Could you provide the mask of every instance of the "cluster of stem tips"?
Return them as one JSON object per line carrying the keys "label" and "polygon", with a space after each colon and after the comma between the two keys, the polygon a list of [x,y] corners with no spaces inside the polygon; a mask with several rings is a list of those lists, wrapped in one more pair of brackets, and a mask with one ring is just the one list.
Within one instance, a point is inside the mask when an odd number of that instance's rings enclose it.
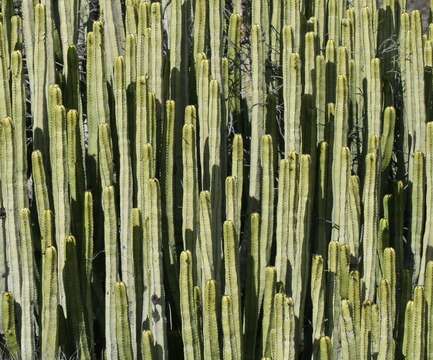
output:
{"label": "cluster of stem tips", "polygon": [[5,359],[208,360],[395,360],[433,360],[433,11],[408,10],[406,0],[255,0],[21,0],[0,0],[0,345]]}

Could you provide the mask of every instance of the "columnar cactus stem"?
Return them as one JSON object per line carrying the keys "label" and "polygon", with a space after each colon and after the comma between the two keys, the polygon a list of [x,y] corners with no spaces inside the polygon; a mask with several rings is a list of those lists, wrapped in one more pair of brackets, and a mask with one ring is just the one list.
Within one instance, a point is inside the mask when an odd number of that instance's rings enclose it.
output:
{"label": "columnar cactus stem", "polygon": [[425,190],[425,158],[423,153],[419,152],[415,152],[413,157],[411,195],[411,216],[410,237],[411,247],[414,263],[412,280],[414,285],[417,281],[420,273],[422,250],[422,237],[424,225]]}
{"label": "columnar cactus stem", "polygon": [[[332,231],[332,239],[344,243],[348,243],[348,233],[349,231],[347,222],[348,220],[347,214],[349,190],[351,158],[349,149],[346,147],[341,147],[339,152],[334,148],[333,169],[333,197],[332,220],[334,225]],[[333,145],[336,146],[336,140]],[[353,248],[351,252],[355,252]]]}
{"label": "columnar cactus stem", "polygon": [[126,38],[125,61],[125,82],[126,90],[132,99],[131,101],[133,102],[135,101],[135,97],[133,92],[134,88],[137,78],[137,68],[136,64],[137,52],[136,36],[132,34],[128,34]]}
{"label": "columnar cactus stem", "polygon": [[413,327],[414,304],[413,300],[410,300],[406,305],[405,311],[404,322],[404,335],[402,347],[402,351],[403,355],[410,358],[411,354],[413,338],[413,333],[412,335]]}
{"label": "columnar cactus stem", "polygon": [[320,339],[320,350],[319,354],[320,354],[319,358],[322,360],[328,360],[332,359],[332,345],[331,340],[329,337],[325,336]]}
{"label": "columnar cactus stem", "polygon": [[283,58],[283,95],[285,107],[284,112],[285,136],[284,135],[285,145],[285,155],[288,156],[290,151],[295,151],[300,153],[302,149],[301,127],[300,123],[301,113],[301,94],[302,90],[301,75],[301,63],[300,56],[296,53],[292,53],[287,60]]}
{"label": "columnar cactus stem", "polygon": [[274,299],[276,291],[276,269],[273,267],[268,267],[264,269],[265,274],[264,283],[263,303],[262,338],[262,344],[261,344],[263,356],[271,356],[273,343],[272,340],[272,331],[275,325],[274,322],[274,316],[273,312],[274,308]]}
{"label": "columnar cactus stem", "polygon": [[305,61],[304,68],[304,81],[305,83],[304,94],[313,95],[315,83],[315,77],[314,79],[315,69],[315,54],[316,48],[315,50],[316,38],[314,32],[308,32],[305,36],[305,50],[304,63]]}
{"label": "columnar cactus stem", "polygon": [[322,256],[314,256],[312,261],[311,280],[311,299],[313,306],[313,337],[314,343],[318,343],[320,339],[324,334],[324,313],[325,299],[324,295],[325,289],[325,276],[323,260]]}
{"label": "columnar cactus stem", "polygon": [[237,179],[231,176],[227,176],[225,183],[225,191],[226,213],[226,220],[230,220],[234,223],[236,236],[239,240],[240,233],[241,223],[240,213],[238,211],[239,207],[237,201],[238,201],[237,192]]}
{"label": "columnar cactus stem", "polygon": [[33,252],[34,254],[32,234],[31,235],[30,212],[27,208],[20,210],[20,226],[21,248],[21,262],[22,272],[21,295],[22,296],[21,303],[21,358],[25,360],[33,358],[36,349],[35,344],[35,336],[33,322],[33,315],[35,311],[34,304],[37,304],[37,298],[35,285],[34,264]]}
{"label": "columnar cactus stem", "polygon": [[106,54],[105,61],[107,70],[109,74],[113,74],[113,68],[116,58],[120,55],[122,47],[125,42],[125,34],[120,0],[102,0],[100,3],[101,9],[101,13],[104,23],[104,35]]}
{"label": "columnar cactus stem", "polygon": [[257,213],[252,213],[250,217],[250,227],[251,231],[249,249],[249,253],[247,267],[247,276],[245,293],[244,318],[244,338],[246,339],[244,351],[246,359],[255,359],[255,350],[257,326],[257,322],[260,312],[261,300],[259,303],[260,285],[260,276],[259,267],[261,254],[260,251],[260,222],[260,215]]}
{"label": "columnar cactus stem", "polygon": [[14,135],[13,139],[14,145],[14,167],[16,186],[16,195],[17,207],[20,209],[28,207],[27,184],[27,157],[26,134],[25,111],[25,93],[23,79],[23,68],[21,51],[13,51],[11,61],[12,89],[11,93],[12,97],[12,103],[11,112],[14,128]]}
{"label": "columnar cactus stem", "polygon": [[200,221],[200,249],[202,273],[202,281],[205,282],[212,279],[215,275],[215,271],[214,267],[215,259],[218,253],[216,245],[214,241],[212,241],[212,218],[211,197],[210,192],[204,191],[200,193],[199,211]]}
{"label": "columnar cactus stem", "polygon": [[205,284],[203,296],[203,349],[205,355],[211,360],[216,360],[220,359],[219,337],[218,326],[218,312],[217,308],[218,300],[217,283],[213,280],[208,280]]}
{"label": "columnar cactus stem", "polygon": [[22,277],[21,258],[22,254],[19,230],[18,215],[19,217],[19,209],[17,208],[15,188],[14,157],[14,148],[13,143],[14,135],[14,131],[11,118],[7,117],[1,120],[1,137],[2,167],[2,185],[1,187],[4,204],[6,219],[5,227],[6,231],[6,255],[10,279],[9,284],[9,288],[14,295],[14,297],[19,304],[21,301],[21,281]]}
{"label": "columnar cactus stem", "polygon": [[162,11],[160,2],[156,2],[151,4],[150,16],[151,30],[150,44],[151,54],[150,62],[151,64],[150,74],[151,87],[159,104],[162,104],[163,99],[162,78],[163,63],[162,42]]}
{"label": "columnar cactus stem", "polygon": [[202,187],[206,189],[210,186],[209,160],[210,156],[209,151],[209,127],[210,125],[208,115],[210,110],[209,103],[209,93],[210,89],[209,82],[209,61],[203,56],[197,57],[197,93],[198,111],[199,131],[200,147],[201,177]]}
{"label": "columnar cactus stem", "polygon": [[59,13],[60,21],[60,31],[64,61],[65,66],[64,69],[64,73],[67,74],[68,73],[67,66],[67,54],[69,45],[75,43],[77,39],[78,33],[78,5],[79,1],[75,0],[70,1],[60,0],[58,4]]}
{"label": "columnar cactus stem", "polygon": [[382,100],[380,64],[380,60],[376,58],[371,60],[371,67],[370,77],[368,80],[368,119],[368,137],[380,135],[381,127]]}
{"label": "columnar cactus stem", "polygon": [[343,298],[341,305],[340,323],[341,339],[341,358],[349,360],[350,359],[357,359],[357,342],[353,320],[351,314],[351,307],[349,301]]}
{"label": "columnar cactus stem", "polygon": [[[197,255],[196,248],[197,231],[198,223],[197,217],[198,209],[198,184],[197,173],[196,150],[195,141],[196,137],[195,132],[195,128],[193,124],[185,124],[183,128],[182,144],[183,158],[183,190],[182,223],[182,229],[184,249],[186,250],[190,250],[193,255],[194,261],[195,275],[197,275],[197,264],[195,259]],[[187,106],[186,112],[193,110]],[[187,112],[184,116],[188,117]]]}
{"label": "columnar cactus stem", "polygon": [[221,6],[224,0],[209,0],[209,6],[208,10],[209,14],[209,27],[210,39],[211,61],[211,70],[212,78],[217,81],[221,89],[223,85],[222,80],[221,60],[222,54],[222,46],[223,14],[223,7]]}
{"label": "columnar cactus stem", "polygon": [[228,86],[229,90],[228,102],[229,104],[228,109],[235,117],[240,111],[241,104],[240,106],[242,84],[241,79],[241,62],[240,45],[241,35],[242,17],[237,13],[233,13],[230,17],[228,38],[228,45],[227,55],[229,70],[229,75],[227,80],[225,80],[225,86]]}
{"label": "columnar cactus stem", "polygon": [[98,127],[98,133],[99,151],[98,155],[99,161],[99,169],[100,181],[103,188],[113,185],[114,180],[113,157],[112,143],[110,134],[109,125],[106,123],[101,123]]}
{"label": "columnar cactus stem", "polygon": [[[209,164],[210,185],[212,208],[212,217],[213,241],[219,242],[221,238],[221,230],[219,224],[221,224],[222,200],[222,186],[221,151],[221,136],[222,132],[221,105],[221,100],[220,89],[217,80],[211,80],[209,87],[209,157],[210,155]],[[220,269],[220,261],[215,262],[215,270],[218,275]]]}
{"label": "columnar cactus stem", "polygon": [[278,197],[276,223],[276,259],[275,261],[278,281],[286,282],[287,256],[287,248],[288,232],[287,222],[289,215],[289,208],[288,203],[290,190],[289,187],[289,171],[290,162],[286,159],[280,161],[278,188]]}
{"label": "columnar cactus stem", "polygon": [[74,45],[70,45],[67,49],[67,55],[68,69],[66,82],[65,97],[65,105],[70,109],[74,109],[81,112],[81,104],[79,84],[80,79],[79,76],[79,59],[77,49]]}
{"label": "columnar cactus stem", "polygon": [[422,259],[420,267],[420,274],[418,282],[420,284],[424,284],[424,278],[427,262],[433,259],[432,247],[433,245],[433,221],[431,220],[433,215],[433,179],[430,175],[433,171],[433,122],[428,122],[426,129],[426,152],[425,167],[426,165],[425,173],[427,174],[426,179],[426,186],[425,190],[426,194],[426,212],[425,219],[426,217],[425,228],[423,238],[423,246]]}
{"label": "columnar cactus stem", "polygon": [[315,92],[316,110],[317,121],[316,119],[317,142],[318,144],[325,141],[326,117],[326,63],[324,55],[316,55],[315,74]]}
{"label": "columnar cactus stem", "polygon": [[384,112],[384,117],[382,134],[381,139],[381,167],[383,172],[386,169],[390,163],[392,156],[393,147],[394,139],[394,135],[396,116],[396,112],[394,107],[387,107]]}
{"label": "columnar cactus stem", "polygon": [[301,24],[303,19],[301,12],[301,7],[303,6],[303,2],[298,0],[293,0],[291,1],[285,1],[283,9],[283,26],[288,25],[292,27],[294,36],[294,44],[293,48],[295,52],[299,53],[301,49]]}
{"label": "columnar cactus stem", "polygon": [[50,208],[49,198],[46,179],[44,166],[44,162],[40,151],[37,150],[32,152],[32,170],[33,174],[34,190],[39,223],[41,233],[44,233],[44,222],[43,218],[44,214],[44,211]]}
{"label": "columnar cactus stem", "polygon": [[80,359],[91,359],[91,344],[89,344],[88,331],[88,324],[86,324],[85,315],[85,311],[83,307],[83,301],[80,283],[79,284],[77,274],[79,274],[77,259],[77,248],[75,238],[72,236],[67,236],[64,241],[65,257],[65,262],[63,275],[65,279],[65,290],[67,306],[67,315],[74,337],[76,340],[78,348],[78,352]]}
{"label": "columnar cactus stem", "polygon": [[157,353],[156,352],[157,359],[163,360],[167,358],[167,342],[165,306],[165,295],[163,283],[162,245],[161,222],[161,211],[159,182],[155,179],[150,179],[148,183],[149,203],[148,217],[149,237],[146,241],[149,241],[149,260],[151,263],[150,280],[151,278],[150,289],[150,300],[152,304],[151,330],[154,335]]}
{"label": "columnar cactus stem", "polygon": [[261,30],[258,25],[253,25],[251,30],[252,66],[252,99],[251,122],[251,134],[250,179],[249,186],[250,208],[258,208],[255,203],[259,201],[260,197],[260,142],[263,135],[266,115],[266,91],[264,61],[264,48]]}
{"label": "columnar cactus stem", "polygon": [[240,134],[236,134],[233,138],[232,157],[232,176],[236,178],[237,194],[237,198],[238,212],[239,216],[241,215],[242,207],[243,190],[244,174],[244,168],[243,170],[244,162],[244,152],[243,139]]}
{"label": "columnar cactus stem", "polygon": [[[287,183],[288,191],[288,210],[287,227],[285,231],[288,235],[286,244],[282,243],[282,254],[286,250],[288,263],[293,273],[296,257],[294,246],[296,239],[296,232],[291,230],[296,229],[297,223],[297,215],[299,191],[299,166],[300,160],[298,154],[291,152],[288,157],[289,164],[288,165],[288,185]],[[284,281],[286,290],[292,287],[290,276],[292,275],[287,272],[287,265],[283,265],[280,269],[280,274],[279,281]],[[286,260],[282,259],[282,264],[284,264]]]}
{"label": "columnar cactus stem", "polygon": [[413,83],[413,93],[409,95],[414,103],[413,113],[409,115],[414,117],[414,133],[412,134],[413,150],[418,151],[425,152],[425,135],[426,113],[424,97],[424,76],[423,72],[424,66],[423,58],[422,29],[421,16],[419,11],[416,10],[411,13],[411,29],[410,33],[411,55],[412,55],[410,64],[411,68],[411,80]]}
{"label": "columnar cactus stem", "polygon": [[[59,273],[63,273],[63,269],[65,261],[65,241],[66,237],[70,232],[70,208],[68,182],[67,152],[66,137],[66,115],[64,106],[56,106],[55,111],[55,122],[52,127],[53,131],[52,135],[54,148],[53,153],[54,157],[51,159],[52,165],[52,174],[56,174],[52,178],[53,196],[55,220],[56,238],[56,242],[58,246],[58,251]],[[60,304],[66,306],[63,281],[63,277],[59,277],[59,288]]]}
{"label": "columnar cactus stem", "polygon": [[206,39],[207,20],[207,16],[206,1],[204,0],[198,0],[195,2],[194,21],[194,33],[193,37],[194,41],[193,54],[194,59],[198,60],[197,56],[205,51]]}
{"label": "columnar cactus stem", "polygon": [[11,23],[10,44],[10,52],[21,50],[23,47],[23,22],[21,17],[17,15],[11,17]]}
{"label": "columnar cactus stem", "polygon": [[262,280],[264,280],[264,269],[268,264],[270,260],[272,246],[274,221],[274,174],[273,170],[274,166],[273,161],[273,156],[272,139],[270,135],[263,135],[261,143],[261,166],[262,182],[261,187],[262,191],[261,196],[261,212],[262,220],[260,237],[261,235],[261,247],[260,251],[263,256],[261,258],[261,265],[260,267],[262,276]]}
{"label": "columnar cactus stem", "polygon": [[[41,232],[41,246],[42,254],[44,254],[45,250],[46,249],[51,246],[55,246],[55,242],[54,221],[54,216],[52,211],[50,210],[45,210],[42,216],[43,226],[39,227],[44,229]],[[57,254],[56,257],[57,259]]]}
{"label": "columnar cactus stem", "polygon": [[312,171],[311,166],[311,159],[309,155],[301,155],[300,159],[299,184],[299,193],[297,209],[296,238],[293,251],[295,261],[294,262],[292,277],[294,280],[292,286],[295,316],[299,320],[299,324],[303,324],[304,309],[305,305],[306,289],[303,285],[309,277],[310,264],[308,255],[310,250],[310,219],[311,203],[313,196],[311,189],[311,175]]}
{"label": "columnar cactus stem", "polygon": [[317,205],[316,214],[317,218],[315,234],[314,249],[315,253],[321,255],[326,260],[327,249],[329,238],[329,227],[326,221],[328,215],[328,211],[329,203],[328,205],[329,191],[328,187],[329,181],[329,146],[327,142],[321,142],[318,146],[318,168],[316,188],[316,207]]}
{"label": "columnar cactus stem", "polygon": [[202,358],[201,347],[201,343],[199,334],[198,319],[198,314],[196,304],[193,299],[193,290],[192,257],[190,251],[183,251],[180,256],[180,278],[179,282],[180,290],[180,299],[182,323],[182,336],[184,347],[184,358],[187,360],[194,360]]}
{"label": "columnar cactus stem", "polygon": [[133,191],[132,186],[132,177],[131,160],[129,144],[126,95],[125,70],[124,60],[121,56],[115,59],[114,78],[114,86],[116,113],[116,124],[118,139],[119,155],[120,169],[119,167],[120,217],[120,239],[121,243],[120,252],[121,257],[122,279],[126,279],[129,276],[134,277],[133,253],[132,242],[128,241],[129,235]]}
{"label": "columnar cactus stem", "polygon": [[88,323],[89,333],[89,341],[92,345],[94,341],[93,324],[92,288],[93,272],[94,242],[94,212],[93,197],[91,192],[87,191],[84,193],[83,210],[83,218],[82,237],[83,243],[81,247],[81,254],[78,254],[84,263],[80,266],[84,281],[83,292],[83,300],[85,304],[86,318]]}
{"label": "columnar cactus stem", "polygon": [[46,143],[47,137],[46,106],[45,98],[46,74],[46,48],[45,44],[46,30],[45,6],[41,4],[37,4],[35,7],[35,39],[33,59],[34,59],[34,68],[33,75],[34,81],[33,96],[33,114],[34,118],[33,125],[33,132],[34,150],[41,150],[44,155],[47,155],[47,147]]}
{"label": "columnar cactus stem", "polygon": [[71,227],[74,233],[80,233],[82,226],[82,220],[83,194],[86,187],[84,161],[83,163],[84,144],[82,143],[81,130],[81,126],[78,112],[75,110],[70,110],[67,114],[66,124],[67,130],[67,150],[68,172],[69,193],[71,204]]}
{"label": "columnar cactus stem", "polygon": [[[26,54],[30,54],[26,60],[27,62],[27,68],[31,70],[28,72],[29,76],[30,87],[30,91],[32,99],[34,98],[34,60],[34,51],[35,35],[34,37],[35,29],[35,11],[34,2],[30,1],[23,1],[22,5],[23,21],[23,35]],[[32,113],[34,113],[33,108],[34,105],[32,103]]]}
{"label": "columnar cactus stem", "polygon": [[116,328],[116,336],[117,346],[119,358],[127,360],[133,360],[133,351],[132,346],[131,335],[130,320],[128,316],[129,312],[127,290],[125,284],[122,282],[118,282],[114,285],[115,301],[115,308]]}
{"label": "columnar cactus stem", "polygon": [[360,345],[360,341],[359,336],[360,338],[361,316],[361,284],[360,275],[358,271],[351,271],[350,273],[348,295],[348,299],[351,304],[352,310],[352,316],[354,324],[355,330],[355,334],[358,339],[358,345]]}
{"label": "columnar cactus stem", "polygon": [[427,336],[426,351],[427,359],[429,360],[433,358],[433,336],[432,338],[433,332],[433,261],[429,261],[426,266],[425,277],[425,285],[424,289],[426,302],[427,314]]}
{"label": "columnar cactus stem", "polygon": [[[117,280],[118,274],[118,261],[117,238],[117,223],[115,199],[114,188],[111,186],[103,188],[102,203],[104,214],[104,234],[105,264],[106,271],[105,280],[105,313],[110,314],[115,306],[114,289],[114,285]],[[111,316],[105,316],[105,329],[106,349],[107,359],[117,359],[117,351],[115,329],[115,317]]]}
{"label": "columnar cactus stem", "polygon": [[242,355],[238,351],[238,341],[237,343],[235,324],[233,317],[232,301],[230,295],[224,295],[222,298],[222,305],[221,314],[222,320],[223,342],[223,358],[226,359],[240,360]]}
{"label": "columnar cactus stem", "polygon": [[376,153],[371,153],[367,154],[365,162],[366,172],[363,195],[364,213],[364,232],[363,239],[364,243],[363,250],[364,269],[365,299],[374,300],[375,288],[376,255],[378,220],[377,198],[378,194],[378,183],[377,178],[378,174]]}
{"label": "columnar cactus stem", "polygon": [[395,347],[393,336],[393,324],[392,299],[392,295],[390,283],[386,280],[382,280],[380,284],[379,291],[380,322],[380,329],[379,350],[378,359],[385,360],[394,359]]}
{"label": "columnar cactus stem", "polygon": [[137,22],[136,7],[135,0],[127,0],[125,6],[126,10],[125,11],[125,24],[126,34],[127,36],[131,34],[136,35],[137,33]]}
{"label": "columnar cactus stem", "polygon": [[232,312],[231,319],[233,322],[233,329],[237,348],[237,353],[242,354],[241,310],[239,276],[239,263],[237,251],[238,247],[238,242],[234,223],[230,220],[224,221],[224,250],[225,280],[225,294],[230,296],[231,300],[231,308]]}
{"label": "columnar cactus stem", "polygon": [[425,351],[425,345],[426,341],[425,336],[425,304],[424,287],[416,286],[414,290],[413,305],[413,309],[412,320],[408,323],[412,328],[411,332],[412,336],[412,340],[409,349],[411,355],[411,359],[417,360],[420,359],[424,359]]}
{"label": "columnar cactus stem", "polygon": [[139,2],[138,9],[137,38],[137,76],[140,77],[144,76],[145,78],[148,74],[148,70],[149,66],[148,62],[150,47],[150,7],[151,3],[143,0]]}
{"label": "columnar cactus stem", "polygon": [[296,354],[294,345],[295,323],[295,319],[293,309],[293,304],[292,300],[282,293],[276,293],[274,300],[275,326],[275,335],[274,358],[278,360],[285,359],[294,359]]}
{"label": "columnar cactus stem", "polygon": [[142,359],[145,360],[153,360],[155,359],[154,354],[154,340],[151,331],[147,330],[145,330],[142,335],[141,348]]}
{"label": "columnar cactus stem", "polygon": [[341,303],[340,294],[340,282],[338,272],[338,266],[339,246],[337,242],[331,241],[328,247],[328,259],[327,270],[328,268],[326,283],[327,281],[326,298],[326,316],[328,320],[326,324],[326,334],[331,337],[333,346],[333,353],[339,350],[340,335],[339,322],[341,308],[340,301]]}
{"label": "columnar cactus stem", "polygon": [[164,142],[165,156],[163,157],[162,182],[163,191],[162,192],[162,218],[164,241],[163,249],[166,273],[169,282],[168,285],[179,310],[179,306],[178,263],[178,256],[176,250],[175,219],[176,193],[174,174],[174,154],[175,120],[175,102],[170,100],[166,102],[166,122],[164,130]]}
{"label": "columnar cactus stem", "polygon": [[57,358],[59,349],[58,350],[59,334],[59,323],[57,305],[58,307],[58,281],[57,258],[57,253],[55,248],[51,245],[46,248],[43,260],[42,275],[42,304],[41,321],[42,325],[41,334],[41,353],[48,358]]}
{"label": "columnar cactus stem", "polygon": [[12,293],[8,292],[4,292],[2,295],[2,329],[4,333],[6,345],[7,345],[10,355],[15,358],[20,358],[20,347],[18,342],[16,321],[15,308],[15,301]]}

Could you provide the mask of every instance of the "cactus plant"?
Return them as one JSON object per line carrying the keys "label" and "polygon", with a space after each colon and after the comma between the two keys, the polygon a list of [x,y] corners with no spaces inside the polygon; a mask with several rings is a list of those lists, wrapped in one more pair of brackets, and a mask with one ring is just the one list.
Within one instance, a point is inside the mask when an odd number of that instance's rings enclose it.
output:
{"label": "cactus plant", "polygon": [[188,359],[401,359],[432,359],[432,231],[431,227],[433,127],[428,121],[432,111],[433,23],[401,0],[372,1],[306,0],[180,0],[21,1],[3,0],[0,5],[0,285],[2,296],[0,344],[11,358],[28,359],[78,355],[82,359],[166,359],[178,356]]}

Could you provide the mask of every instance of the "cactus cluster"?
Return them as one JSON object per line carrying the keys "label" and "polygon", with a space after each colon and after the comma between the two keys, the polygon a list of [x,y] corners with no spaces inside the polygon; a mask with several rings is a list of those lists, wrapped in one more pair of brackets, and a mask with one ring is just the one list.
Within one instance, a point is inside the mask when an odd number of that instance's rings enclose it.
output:
{"label": "cactus cluster", "polygon": [[0,0],[0,10],[0,344],[8,359],[140,359],[232,360],[333,359],[354,360],[433,359],[433,7],[429,12],[427,29],[418,10],[408,11],[405,0],[317,0],[57,0]]}

